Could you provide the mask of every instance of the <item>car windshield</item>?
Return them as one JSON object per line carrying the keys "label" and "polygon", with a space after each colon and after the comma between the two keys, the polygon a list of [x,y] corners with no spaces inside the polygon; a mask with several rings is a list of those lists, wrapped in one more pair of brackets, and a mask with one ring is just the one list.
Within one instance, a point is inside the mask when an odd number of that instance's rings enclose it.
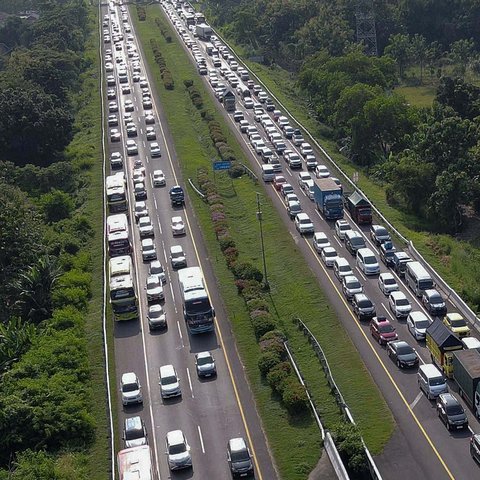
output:
{"label": "car windshield", "polygon": [[342,231],[346,231],[351,229],[350,225],[346,224],[340,224],[339,228],[341,232]]}
{"label": "car windshield", "polygon": [[432,295],[430,298],[430,303],[435,304],[443,303],[443,298],[438,294],[436,295]]}
{"label": "car windshield", "polygon": [[361,286],[360,282],[356,281],[350,281],[352,282],[348,282],[347,287],[351,289],[356,289],[361,288]]}
{"label": "car windshield", "polygon": [[361,308],[370,308],[372,307],[372,303],[369,299],[365,299],[358,302],[358,306]]}
{"label": "car windshield", "polygon": [[365,245],[363,238],[361,237],[355,237],[351,239],[351,244],[355,246]]}
{"label": "car windshield", "polygon": [[364,259],[364,263],[367,264],[373,264],[377,263],[376,258],[373,256],[369,257],[365,257]]}
{"label": "car windshield", "polygon": [[238,462],[245,461],[249,460],[249,456],[248,451],[244,450],[242,450],[240,451],[232,452],[231,455],[231,460],[234,462]]}
{"label": "car windshield", "polygon": [[185,444],[181,443],[181,444],[170,445],[169,448],[169,454],[172,455],[180,454],[186,451],[186,447]]}
{"label": "car windshield", "polygon": [[466,326],[466,323],[464,319],[453,319],[455,320],[451,320],[450,322],[453,328],[458,328]]}
{"label": "car windshield", "polygon": [[385,278],[384,280],[384,284],[387,285],[392,285],[396,284],[396,280],[393,278]]}
{"label": "car windshield", "polygon": [[443,385],[445,382],[444,378],[440,376],[441,377],[435,377],[430,379],[429,382],[430,385],[433,386]]}
{"label": "car windshield", "polygon": [[132,392],[138,390],[138,385],[135,383],[130,383],[128,384],[124,384],[122,389],[124,393],[125,392]]}
{"label": "car windshield", "polygon": [[386,229],[382,227],[381,227],[376,230],[376,235],[379,237],[384,237],[389,235]]}
{"label": "car windshield", "polygon": [[410,305],[408,299],[404,298],[399,298],[401,299],[397,299],[395,303],[396,303],[397,306],[406,306]]}
{"label": "car windshield", "polygon": [[158,283],[157,279],[152,279],[148,281],[147,282],[147,287],[148,289],[152,289],[158,287],[159,285],[159,281]]}
{"label": "car windshield", "polygon": [[336,257],[337,255],[338,254],[334,251],[324,251],[325,258],[326,257]]}
{"label": "car windshield", "polygon": [[392,325],[388,324],[382,324],[384,325],[379,325],[379,332],[382,333],[390,333],[394,332],[394,329]]}
{"label": "car windshield", "polygon": [[161,384],[164,385],[168,385],[172,384],[177,383],[177,379],[175,375],[170,376],[164,377],[161,380]]}
{"label": "car windshield", "polygon": [[448,415],[460,415],[464,413],[463,407],[461,405],[457,404],[453,404],[446,407],[446,411]]}
{"label": "car windshield", "polygon": [[415,323],[415,328],[420,329],[424,329],[428,327],[430,323],[428,320],[420,320]]}
{"label": "car windshield", "polygon": [[414,353],[414,351],[412,347],[408,345],[403,345],[405,346],[399,346],[397,349],[397,354],[400,355],[406,355]]}
{"label": "car windshield", "polygon": [[311,223],[310,219],[306,218],[305,219],[301,219],[300,222],[301,224],[306,225],[311,224]]}
{"label": "car windshield", "polygon": [[351,271],[351,269],[349,265],[340,265],[338,269],[341,272],[347,272]]}
{"label": "car windshield", "polygon": [[144,434],[143,429],[138,429],[134,428],[136,429],[126,430],[125,438],[128,440],[133,440],[141,438],[145,437],[144,436]]}
{"label": "car windshield", "polygon": [[211,356],[206,356],[204,357],[200,357],[197,359],[197,363],[199,366],[206,365],[213,363],[213,360]]}

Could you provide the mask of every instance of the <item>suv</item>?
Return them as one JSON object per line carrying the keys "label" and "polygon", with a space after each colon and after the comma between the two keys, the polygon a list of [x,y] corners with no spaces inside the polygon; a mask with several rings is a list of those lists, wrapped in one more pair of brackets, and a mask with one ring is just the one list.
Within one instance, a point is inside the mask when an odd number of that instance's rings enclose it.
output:
{"label": "suv", "polygon": [[364,293],[358,293],[353,296],[352,303],[353,310],[359,321],[365,320],[369,320],[376,316],[376,311],[375,306],[373,303]]}
{"label": "suv", "polygon": [[187,442],[186,438],[181,430],[175,430],[167,433],[166,438],[166,453],[170,470],[175,470],[192,467],[192,460],[190,452],[190,447]]}
{"label": "suv", "polygon": [[372,337],[376,339],[380,345],[386,345],[388,342],[393,341],[398,339],[398,336],[392,324],[384,317],[374,317],[370,323],[370,330]]}
{"label": "suv", "polygon": [[345,236],[344,240],[346,249],[353,255],[355,256],[357,251],[358,250],[366,247],[365,241],[359,231],[354,230],[350,230],[345,232]]}
{"label": "suv", "polygon": [[297,229],[298,232],[302,235],[312,233],[314,233],[314,226],[308,215],[305,213],[300,213],[296,215],[295,221],[295,225]]}
{"label": "suv", "polygon": [[143,400],[140,382],[136,374],[132,372],[124,373],[121,378],[121,388],[122,404],[126,406],[137,403],[143,403]]}
{"label": "suv", "polygon": [[356,263],[359,269],[366,275],[375,275],[380,273],[380,267],[378,262],[373,252],[368,248],[359,248],[356,253]]}
{"label": "suv", "polygon": [[174,245],[170,247],[170,255],[171,263],[173,268],[177,268],[186,267],[187,263],[185,254],[182,247],[179,245]]}
{"label": "suv", "polygon": [[338,280],[342,281],[343,277],[351,275],[353,275],[353,273],[349,264],[347,260],[343,257],[336,257],[333,263],[333,267],[334,273]]}
{"label": "suv", "polygon": [[458,429],[468,428],[468,419],[463,407],[452,393],[443,393],[438,396],[436,407],[438,416],[445,424],[445,425],[449,431],[453,428]]}
{"label": "suv", "polygon": [[422,303],[430,314],[433,316],[444,316],[447,312],[447,308],[444,300],[439,292],[435,289],[429,289],[425,290],[422,296]]}
{"label": "suv", "polygon": [[126,448],[136,447],[144,445],[147,445],[147,434],[144,422],[139,415],[134,417],[126,418],[124,424],[123,439],[125,443]]}
{"label": "suv", "polygon": [[335,223],[335,231],[337,235],[340,240],[344,240],[346,231],[351,230],[353,230],[348,222],[348,221],[341,219],[342,220],[337,220]]}
{"label": "suv", "polygon": [[343,277],[342,283],[342,289],[344,294],[349,302],[355,294],[363,293],[363,287],[356,276],[352,275]]}
{"label": "suv", "polygon": [[177,373],[172,365],[165,365],[160,367],[159,372],[159,382],[161,394],[162,398],[169,398],[179,396],[181,396],[181,391],[180,384]]}
{"label": "suv", "polygon": [[410,313],[412,308],[410,303],[408,299],[403,292],[399,291],[392,291],[389,296],[389,307],[392,312],[396,318],[406,318]]}
{"label": "suv", "polygon": [[371,226],[370,231],[370,236],[372,240],[376,245],[380,245],[383,243],[391,240],[390,234],[388,232],[383,226],[375,224]]}
{"label": "suv", "polygon": [[151,260],[156,260],[157,258],[157,254],[154,242],[151,238],[147,238],[147,239],[142,240],[141,245],[142,254],[142,258],[144,262]]}
{"label": "suv", "polygon": [[227,446],[227,458],[233,477],[247,476],[253,474],[253,464],[250,452],[244,439],[240,437],[241,438],[234,438],[229,440]]}

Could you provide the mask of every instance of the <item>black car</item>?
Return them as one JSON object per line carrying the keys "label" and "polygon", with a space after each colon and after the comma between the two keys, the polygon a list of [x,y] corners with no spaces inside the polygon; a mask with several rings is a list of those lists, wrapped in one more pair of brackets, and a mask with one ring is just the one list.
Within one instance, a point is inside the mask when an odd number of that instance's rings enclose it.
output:
{"label": "black car", "polygon": [[437,412],[439,417],[445,424],[448,430],[455,429],[462,429],[468,427],[468,419],[463,407],[452,393],[444,393],[439,395],[437,402]]}
{"label": "black car", "polygon": [[446,303],[440,293],[435,289],[429,289],[425,290],[422,296],[422,303],[430,314],[433,316],[437,316],[442,317],[446,315],[447,311]]}
{"label": "black car", "polygon": [[388,267],[392,267],[393,265],[393,257],[396,250],[391,243],[392,242],[386,242],[379,246],[380,253],[380,257],[384,264]]}
{"label": "black car", "polygon": [[415,351],[407,342],[403,341],[392,341],[387,344],[387,354],[392,360],[396,362],[397,366],[400,368],[414,367],[418,365],[418,357]]}
{"label": "black car", "polygon": [[383,243],[391,240],[390,234],[388,232],[384,226],[378,225],[375,224],[371,226],[370,231],[370,236],[372,240],[376,245],[380,245]]}
{"label": "black car", "polygon": [[355,294],[352,299],[352,307],[355,314],[360,321],[365,320],[370,320],[376,316],[376,311],[375,306],[371,300],[364,294],[360,293],[361,294]]}

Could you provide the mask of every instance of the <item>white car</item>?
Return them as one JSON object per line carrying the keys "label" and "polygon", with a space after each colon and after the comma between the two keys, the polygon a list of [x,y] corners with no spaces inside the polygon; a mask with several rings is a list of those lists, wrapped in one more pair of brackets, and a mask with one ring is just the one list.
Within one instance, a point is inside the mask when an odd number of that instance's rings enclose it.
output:
{"label": "white car", "polygon": [[140,218],[141,218],[148,215],[148,208],[145,201],[136,201],[134,209],[135,213],[135,217],[138,222]]}
{"label": "white car", "polygon": [[303,189],[305,189],[305,182],[308,180],[313,180],[308,172],[300,172],[298,175],[298,180],[299,186]]}
{"label": "white car", "polygon": [[130,156],[133,155],[137,155],[138,153],[138,149],[137,145],[135,141],[130,139],[131,140],[127,140],[126,145],[127,154]]}
{"label": "white car", "polygon": [[134,105],[132,100],[128,99],[129,100],[125,100],[124,109],[125,107],[125,112],[133,112],[134,110]]}
{"label": "white car", "polygon": [[166,276],[165,271],[160,261],[159,260],[155,260],[151,262],[150,261],[149,270],[149,275],[157,275],[160,279],[163,285],[164,284],[166,283]]}
{"label": "white car", "polygon": [[138,169],[134,169],[132,173],[132,177],[133,183],[137,183],[145,181],[144,180],[144,170],[139,168]]}
{"label": "white car", "polygon": [[154,188],[155,187],[161,186],[165,186],[166,185],[166,181],[165,176],[162,170],[156,170],[153,172],[152,179]]}
{"label": "white car", "polygon": [[313,150],[310,144],[306,142],[305,142],[300,145],[300,151],[303,157],[306,157],[306,155],[313,154]]}
{"label": "white car", "polygon": [[114,101],[110,102],[109,103],[109,113],[114,113],[118,112],[118,104]]}
{"label": "white car", "polygon": [[345,232],[349,230],[353,230],[349,223],[345,220],[340,219],[336,221],[335,226],[335,231],[337,235],[340,240],[344,240],[345,236]]}
{"label": "white car", "polygon": [[353,273],[348,261],[343,257],[338,257],[340,256],[336,257],[333,263],[333,267],[334,273],[338,280],[342,281],[343,277],[347,276],[351,276],[354,274]]}
{"label": "white car", "polygon": [[302,213],[297,214],[295,218],[295,225],[298,232],[302,235],[312,233],[314,233],[314,226],[310,218],[307,214],[302,212]]}
{"label": "white car", "polygon": [[173,366],[174,365],[165,365],[160,367],[159,372],[159,382],[161,394],[162,398],[169,398],[181,395],[180,380],[179,382],[178,376]]}
{"label": "white car", "polygon": [[426,336],[426,330],[431,322],[428,316],[424,312],[420,311],[411,311],[407,318],[407,326],[408,330],[411,334],[416,340],[425,340]]}
{"label": "white car", "polygon": [[145,122],[147,125],[154,124],[155,124],[155,117],[151,114],[147,114],[145,117]]}
{"label": "white car", "polygon": [[149,275],[146,280],[147,301],[151,302],[160,300],[164,299],[164,293],[162,283],[158,275]]}
{"label": "white car", "polygon": [[115,115],[113,114],[108,116],[108,126],[113,127],[118,126],[118,117]]}
{"label": "white car", "polygon": [[182,247],[179,245],[174,245],[170,247],[170,257],[171,263],[173,268],[179,268],[186,267],[187,265],[186,255],[185,254]]}
{"label": "white car", "polygon": [[333,267],[333,264],[335,260],[338,256],[338,254],[335,249],[336,248],[330,247],[324,247],[321,252],[321,256],[322,260],[327,267]]}
{"label": "white car", "polygon": [[110,138],[111,142],[120,142],[121,138],[121,135],[119,130],[117,129],[111,129],[110,132]]}
{"label": "white car", "polygon": [[152,239],[150,238],[146,238],[141,241],[142,258],[144,262],[147,261],[152,260],[156,260],[157,258],[157,254],[155,245]]}
{"label": "white car", "polygon": [[172,232],[174,236],[180,235],[184,235],[185,233],[185,225],[181,216],[176,216],[172,217],[171,222]]}
{"label": "white car", "polygon": [[355,294],[363,293],[363,287],[356,276],[352,275],[348,275],[343,277],[342,282],[342,289],[344,294],[349,302]]}
{"label": "white car", "polygon": [[139,219],[139,220],[138,224],[139,228],[140,237],[147,237],[154,236],[154,228],[151,220],[149,216],[144,216]]}
{"label": "white car", "polygon": [[403,292],[399,291],[395,291],[390,294],[389,299],[389,305],[390,309],[396,318],[405,318],[410,314],[412,307],[408,299]]}
{"label": "white car", "polygon": [[330,176],[330,172],[329,171],[325,165],[317,165],[315,168],[315,174],[317,178],[327,178]]}
{"label": "white car", "polygon": [[192,460],[190,452],[190,448],[184,435],[181,430],[167,432],[166,439],[166,450],[169,468],[173,470],[188,468],[192,467]]}
{"label": "white car", "polygon": [[313,236],[313,238],[312,242],[314,247],[317,252],[321,253],[324,248],[329,247],[331,246],[330,242],[328,238],[325,233],[321,232],[315,232]]}
{"label": "white car", "polygon": [[112,168],[121,168],[123,165],[123,160],[122,156],[120,152],[112,152],[110,156],[110,163]]}
{"label": "white car", "polygon": [[156,133],[154,127],[147,127],[146,130],[146,136],[147,140],[155,140],[156,138]]}
{"label": "white car", "polygon": [[395,278],[391,273],[380,273],[378,280],[378,285],[380,289],[384,295],[389,296],[391,292],[398,291],[399,287]]}
{"label": "white car", "polygon": [[148,311],[147,318],[150,330],[160,329],[161,328],[165,328],[167,325],[166,315],[165,312],[160,304],[154,304],[149,306]]}
{"label": "white car", "polygon": [[123,373],[121,379],[121,388],[120,388],[122,399],[122,404],[125,406],[131,405],[129,404],[143,403],[143,399],[141,386],[139,380],[137,376],[134,372]]}
{"label": "white car", "polygon": [[152,158],[154,158],[161,157],[161,151],[160,147],[157,142],[152,142],[150,145],[150,154]]}

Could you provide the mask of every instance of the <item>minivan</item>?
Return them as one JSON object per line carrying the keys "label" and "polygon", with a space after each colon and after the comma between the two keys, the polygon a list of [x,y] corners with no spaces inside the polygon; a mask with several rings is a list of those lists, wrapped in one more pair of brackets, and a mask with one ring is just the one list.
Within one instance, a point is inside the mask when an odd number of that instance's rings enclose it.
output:
{"label": "minivan", "polygon": [[250,452],[243,438],[239,437],[240,438],[234,438],[229,440],[227,446],[227,458],[230,468],[233,477],[248,476],[253,473],[253,464]]}
{"label": "minivan", "polygon": [[435,285],[430,275],[420,262],[414,261],[406,263],[405,278],[406,282],[409,288],[414,292],[417,297],[421,297],[426,290],[433,289]]}
{"label": "minivan", "polygon": [[275,172],[273,166],[269,164],[266,164],[261,166],[262,170],[262,179],[266,182],[273,182],[275,176]]}
{"label": "minivan", "polygon": [[125,443],[125,448],[139,447],[137,446],[147,445],[147,434],[144,422],[139,416],[133,416],[135,417],[126,418],[124,424],[123,439]]}
{"label": "minivan", "polygon": [[425,394],[429,400],[436,398],[441,394],[448,392],[448,388],[446,380],[443,374],[439,371],[435,365],[431,364],[425,364],[419,366],[417,377],[419,387]]}
{"label": "minivan", "polygon": [[366,247],[365,241],[363,237],[359,231],[353,230],[348,230],[345,234],[344,240],[346,249],[353,255],[356,255],[357,250],[361,249]]}
{"label": "minivan", "polygon": [[359,269],[366,275],[375,275],[380,273],[380,267],[378,262],[373,252],[368,248],[361,248],[357,251],[356,258],[356,262]]}

